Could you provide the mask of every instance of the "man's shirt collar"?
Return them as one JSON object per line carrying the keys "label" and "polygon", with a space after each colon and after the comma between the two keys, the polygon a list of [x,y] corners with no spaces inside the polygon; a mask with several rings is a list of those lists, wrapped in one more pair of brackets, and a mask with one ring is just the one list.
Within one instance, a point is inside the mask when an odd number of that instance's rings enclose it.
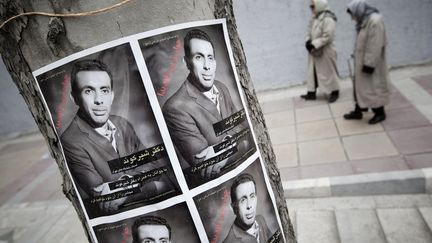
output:
{"label": "man's shirt collar", "polygon": [[108,119],[106,125],[95,129],[96,132],[108,140],[116,151],[117,151],[116,143],[115,139],[115,135],[117,130],[116,126]]}

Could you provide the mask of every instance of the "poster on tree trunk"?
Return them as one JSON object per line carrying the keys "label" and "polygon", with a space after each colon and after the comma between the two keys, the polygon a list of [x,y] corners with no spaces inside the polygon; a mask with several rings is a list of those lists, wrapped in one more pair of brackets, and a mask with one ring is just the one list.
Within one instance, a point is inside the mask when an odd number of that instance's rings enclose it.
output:
{"label": "poster on tree trunk", "polygon": [[33,73],[50,114],[51,121],[56,130],[60,142],[68,173],[74,186],[91,232],[93,242],[284,242],[273,192],[256,142],[234,63],[225,20],[221,19],[188,23],[166,27],[122,38],[76,53],[37,70]]}

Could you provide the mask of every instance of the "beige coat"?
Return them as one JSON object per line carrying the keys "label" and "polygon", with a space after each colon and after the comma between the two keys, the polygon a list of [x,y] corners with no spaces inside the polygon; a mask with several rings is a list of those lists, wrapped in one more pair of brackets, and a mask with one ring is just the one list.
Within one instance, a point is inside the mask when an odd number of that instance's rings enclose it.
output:
{"label": "beige coat", "polygon": [[315,48],[309,55],[308,62],[308,70],[307,87],[308,91],[315,91],[314,74],[314,67],[315,65],[319,88],[327,94],[339,89],[339,77],[336,63],[337,55],[334,43],[335,35],[336,21],[331,17],[329,13],[325,12],[318,16],[318,19],[314,16],[311,21],[309,28],[307,39],[310,39]]}
{"label": "beige coat", "polygon": [[[354,63],[355,67],[354,82],[355,92],[358,105],[363,108],[377,108],[389,104],[389,89],[388,85],[389,81],[389,76],[386,59],[386,49],[387,49],[385,29],[381,14],[374,13],[366,20],[365,20],[357,36],[354,54]],[[364,65],[375,68],[374,73],[368,74],[361,71]]]}

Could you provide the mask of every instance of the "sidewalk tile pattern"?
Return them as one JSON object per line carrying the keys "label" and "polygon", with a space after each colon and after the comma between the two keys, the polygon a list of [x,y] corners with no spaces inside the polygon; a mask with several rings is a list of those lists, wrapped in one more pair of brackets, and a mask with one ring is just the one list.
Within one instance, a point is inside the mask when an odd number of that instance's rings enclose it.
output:
{"label": "sidewalk tile pattern", "polygon": [[386,108],[387,119],[380,124],[370,125],[366,122],[373,116],[373,111],[364,112],[362,120],[344,120],[343,115],[353,110],[352,87],[351,81],[347,80],[341,82],[341,98],[334,103],[328,105],[327,96],[318,91],[317,100],[311,101],[305,101],[298,96],[304,92],[297,87],[286,97],[279,95],[275,98],[268,92],[264,98],[263,109],[272,142],[276,153],[278,166],[282,170],[281,175],[284,180],[293,180],[381,172],[396,171],[432,167],[432,72],[431,65],[422,66],[391,71],[391,90],[390,103]]}
{"label": "sidewalk tile pattern", "polygon": [[336,243],[340,242],[339,239],[335,222],[335,217],[333,211],[322,211],[318,212],[308,211],[310,212],[297,211],[297,238],[298,242],[319,243]]}
{"label": "sidewalk tile pattern", "polygon": [[415,243],[432,242],[432,208],[431,195],[427,194],[408,194],[404,195],[370,196],[340,197],[332,197],[293,199],[287,199],[286,201],[289,206],[289,212],[291,219],[295,214],[295,230],[298,243],[321,242],[361,243],[368,242],[385,243],[389,242],[394,243],[400,243],[404,242]]}
{"label": "sidewalk tile pattern", "polygon": [[390,243],[409,242],[422,242],[426,243],[428,242],[432,242],[432,235],[431,235],[427,225],[421,216],[418,210],[414,208],[409,208],[407,209],[378,209],[377,212],[379,218],[388,242]]}
{"label": "sidewalk tile pattern", "polygon": [[[283,181],[311,178],[424,168],[432,167],[432,71],[430,65],[407,70],[403,69],[391,71],[392,91],[390,104],[386,108],[388,118],[381,124],[370,126],[366,121],[373,115],[370,111],[364,114],[364,118],[359,121],[345,121],[342,116],[353,109],[351,84],[347,80],[341,83],[341,98],[336,102],[328,105],[327,96],[318,91],[318,99],[314,101],[305,101],[296,96],[265,100],[261,105],[263,109]],[[50,158],[44,139],[39,134],[0,142],[0,242],[86,242],[82,227],[73,208],[63,195],[61,187],[61,178],[54,160]],[[431,226],[432,222],[432,197],[428,195],[409,195],[405,197],[382,196],[365,198],[312,199],[288,202],[291,216],[295,216],[295,226],[299,242],[357,242],[351,238],[359,232],[367,233],[358,242],[379,242],[383,233],[387,242],[432,242]],[[371,230],[367,225],[377,225],[378,221],[382,231],[375,227]],[[350,209],[358,210],[354,212],[344,211]],[[355,228],[351,227],[354,223],[359,226]],[[370,185],[376,187],[387,185]],[[349,189],[355,193],[356,188]],[[375,210],[375,217],[371,210]]]}
{"label": "sidewalk tile pattern", "polygon": [[[385,236],[380,226],[380,224],[376,214],[374,210],[357,210],[339,210],[335,211],[339,233],[341,238],[341,242],[360,243],[368,242],[381,243],[386,243]],[[363,232],[369,232],[366,234]]]}
{"label": "sidewalk tile pattern", "polygon": [[339,138],[333,138],[331,139],[319,140],[306,142],[302,142],[298,144],[299,148],[299,158],[301,162],[301,165],[310,165],[328,163],[344,161],[347,160],[341,143]]}

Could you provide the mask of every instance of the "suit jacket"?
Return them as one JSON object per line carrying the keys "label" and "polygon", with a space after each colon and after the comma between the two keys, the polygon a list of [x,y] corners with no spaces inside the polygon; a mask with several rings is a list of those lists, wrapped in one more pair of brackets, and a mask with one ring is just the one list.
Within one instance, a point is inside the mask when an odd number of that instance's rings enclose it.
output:
{"label": "suit jacket", "polygon": [[163,107],[163,113],[172,139],[176,147],[182,156],[187,162],[182,162],[182,168],[188,167],[197,163],[194,156],[209,146],[219,143],[228,133],[216,136],[212,125],[228,117],[237,111],[234,105],[227,87],[219,81],[213,81],[220,94],[219,96],[220,112],[219,114],[216,105],[205,96],[187,79],[181,86],[177,92],[167,100]]}
{"label": "suit jacket", "polygon": [[[113,181],[119,179],[126,172],[112,174],[108,165],[107,161],[126,156],[144,149],[144,147],[135,132],[133,128],[127,120],[118,116],[110,116],[109,119],[117,128],[115,135],[117,150],[116,152],[108,140],[98,133],[77,115],[62,135],[61,140],[67,163],[72,175],[77,183],[81,192],[82,198],[87,198],[93,195],[92,190],[95,187],[107,182]],[[152,165],[147,164],[134,169],[138,172],[133,172],[127,171],[128,174],[136,174],[141,170],[149,170],[153,168]],[[152,167],[144,169],[143,166]]]}
{"label": "suit jacket", "polygon": [[[228,234],[223,242],[224,243],[257,243],[257,242],[256,238],[255,238],[233,223]],[[261,215],[257,215],[256,218],[257,223],[258,221],[259,229],[259,239],[258,243],[266,243],[267,241],[272,235],[267,225],[265,220]]]}

